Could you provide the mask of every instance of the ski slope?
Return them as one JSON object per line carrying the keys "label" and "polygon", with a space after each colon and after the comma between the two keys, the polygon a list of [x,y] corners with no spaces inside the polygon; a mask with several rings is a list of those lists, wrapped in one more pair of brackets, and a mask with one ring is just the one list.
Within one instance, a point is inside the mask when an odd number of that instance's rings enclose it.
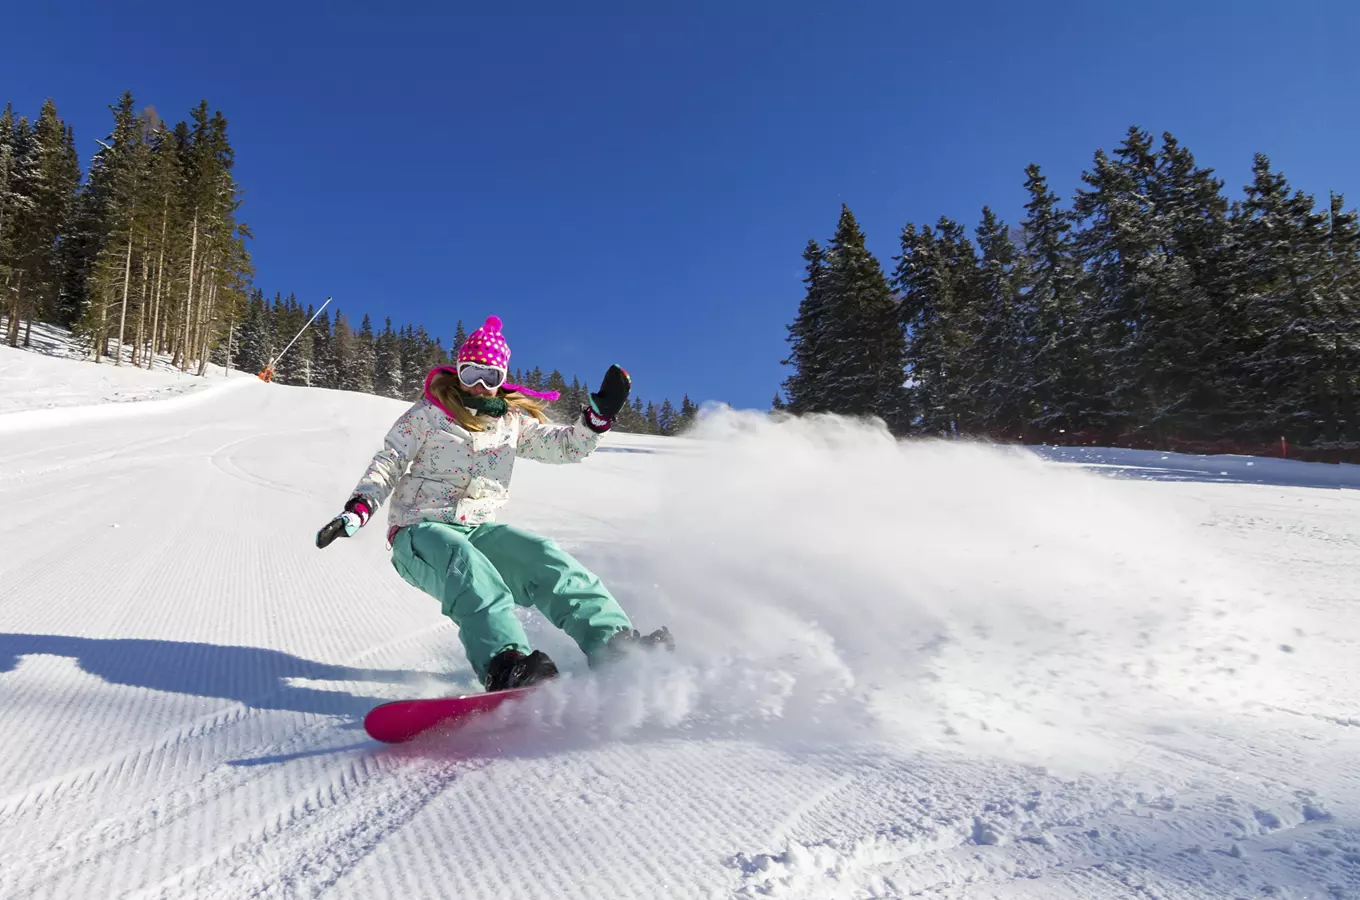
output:
{"label": "ski slope", "polygon": [[519,465],[507,520],[553,535],[605,577],[641,629],[670,624],[680,650],[603,680],[591,679],[575,646],[527,613],[530,633],[567,674],[505,720],[461,735],[390,747],[368,741],[358,721],[380,699],[466,690],[473,683],[450,622],[391,570],[381,525],[319,552],[313,534],[337,510],[403,404],[361,395],[269,385],[244,377],[220,381],[188,397],[30,417],[0,414],[0,898],[73,898],[881,898],[1360,897],[1360,477],[1354,468],[1107,451],[1059,463],[1028,452],[926,442],[898,444],[864,425],[715,414],[691,441],[613,436],[582,466]]}

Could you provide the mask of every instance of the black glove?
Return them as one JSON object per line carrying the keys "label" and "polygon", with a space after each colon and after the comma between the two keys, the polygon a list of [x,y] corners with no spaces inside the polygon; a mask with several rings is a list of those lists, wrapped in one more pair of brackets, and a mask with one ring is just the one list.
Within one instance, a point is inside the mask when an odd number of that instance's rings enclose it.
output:
{"label": "black glove", "polygon": [[316,542],[318,548],[324,548],[340,537],[351,537],[364,525],[371,514],[369,502],[361,497],[353,497],[345,505],[343,513],[330,521],[317,533]]}
{"label": "black glove", "polygon": [[610,429],[616,416],[627,402],[631,389],[631,379],[627,372],[617,365],[611,365],[604,378],[599,391],[590,394],[590,405],[583,411],[586,425],[597,433],[604,433]]}

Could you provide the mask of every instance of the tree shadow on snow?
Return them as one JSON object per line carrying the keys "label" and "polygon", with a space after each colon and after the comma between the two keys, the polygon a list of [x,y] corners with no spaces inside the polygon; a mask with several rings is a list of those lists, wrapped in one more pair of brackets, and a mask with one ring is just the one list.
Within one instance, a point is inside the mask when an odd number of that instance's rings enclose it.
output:
{"label": "tree shadow on snow", "polygon": [[[143,639],[96,639],[56,635],[0,633],[0,673],[12,671],[23,656],[43,655],[73,658],[82,670],[112,684],[235,701],[257,709],[284,710],[325,715],[362,716],[371,706],[392,698],[364,696],[346,691],[345,682],[400,684],[432,679],[453,683],[466,683],[468,673],[438,673],[362,668],[313,661],[274,650],[253,647]],[[294,680],[340,683],[334,691],[290,683]]]}

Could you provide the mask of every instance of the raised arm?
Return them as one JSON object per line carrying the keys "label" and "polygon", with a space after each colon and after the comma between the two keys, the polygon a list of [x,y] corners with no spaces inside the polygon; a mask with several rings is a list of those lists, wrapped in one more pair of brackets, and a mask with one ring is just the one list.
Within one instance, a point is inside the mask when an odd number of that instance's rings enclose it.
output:
{"label": "raised arm", "polygon": [[574,425],[561,425],[541,424],[529,415],[521,414],[520,431],[516,451],[518,456],[549,464],[562,464],[579,462],[591,453],[599,442],[600,434],[587,426],[583,415]]}
{"label": "raised arm", "polygon": [[596,448],[601,434],[611,429],[616,415],[626,402],[631,388],[631,380],[627,372],[615,364],[606,373],[600,390],[590,395],[588,404],[574,425],[545,425],[526,415],[521,418],[517,455],[545,463],[559,464],[580,462]]}

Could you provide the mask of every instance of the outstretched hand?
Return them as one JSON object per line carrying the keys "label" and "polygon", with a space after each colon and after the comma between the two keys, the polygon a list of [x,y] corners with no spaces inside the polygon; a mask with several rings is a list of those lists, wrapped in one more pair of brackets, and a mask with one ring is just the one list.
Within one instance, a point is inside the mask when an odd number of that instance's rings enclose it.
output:
{"label": "outstretched hand", "polygon": [[627,371],[617,365],[611,365],[604,377],[599,390],[589,395],[589,408],[585,410],[587,425],[597,432],[607,431],[622,408],[626,405],[631,389],[631,379]]}
{"label": "outstretched hand", "polygon": [[316,537],[317,547],[323,549],[340,537],[351,537],[365,524],[371,512],[369,505],[363,498],[355,496],[346,503],[342,514],[334,518],[319,530]]}
{"label": "outstretched hand", "polygon": [[357,531],[359,526],[356,515],[350,513],[346,513],[333,519],[318,531],[316,538],[317,548],[324,548],[328,546],[339,537],[350,537]]}

